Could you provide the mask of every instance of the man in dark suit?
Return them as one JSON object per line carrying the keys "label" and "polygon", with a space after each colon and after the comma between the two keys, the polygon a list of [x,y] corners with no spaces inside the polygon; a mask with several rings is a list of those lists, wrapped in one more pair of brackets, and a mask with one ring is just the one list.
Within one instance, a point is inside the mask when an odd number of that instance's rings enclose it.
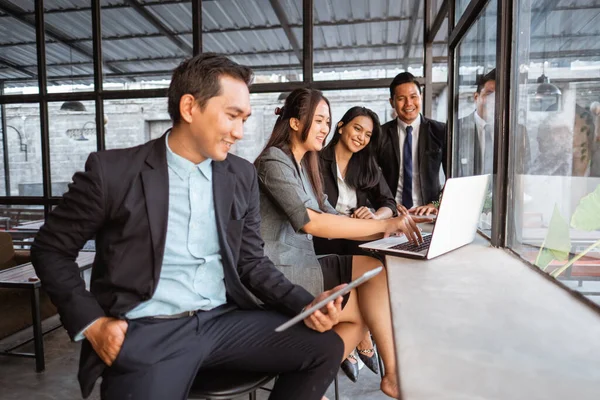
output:
{"label": "man in dark suit", "polygon": [[[494,125],[495,103],[496,69],[493,69],[485,75],[478,76],[476,91],[473,95],[475,106],[475,111],[458,121],[455,137],[456,165],[458,165],[458,176],[469,176],[493,173],[494,145]],[[517,143],[516,152],[516,173],[524,173],[529,170],[530,158],[530,147],[526,129],[523,125],[517,124],[518,131],[515,137]]]}
{"label": "man in dark suit", "polygon": [[[98,377],[102,376],[101,395],[103,399],[185,399],[197,371],[210,368],[260,371],[280,373],[269,399],[320,399],[338,370],[344,343],[330,328],[338,321],[341,298],[328,305],[326,314],[317,311],[303,322],[279,334],[273,329],[316,299],[302,288],[289,282],[264,255],[260,229],[259,196],[256,172],[251,163],[227,153],[232,145],[243,137],[243,124],[250,114],[248,86],[252,78],[251,70],[215,54],[203,54],[183,62],[174,72],[169,90],[169,111],[174,127],[162,137],[135,148],[91,153],[84,171],[76,174],[60,205],[51,214],[32,245],[32,258],[37,273],[55,305],[72,340],[82,340],[79,375],[83,397],[89,396]],[[74,260],[86,241],[95,237],[97,253],[92,272],[91,291],[87,291]],[[251,292],[272,310],[261,309]]]}
{"label": "man in dark suit", "polygon": [[382,135],[377,156],[384,177],[396,200],[400,213],[409,210],[419,215],[426,215],[438,212],[433,202],[438,200],[441,189],[439,177],[441,167],[446,171],[446,124],[426,118],[421,115],[421,89],[419,83],[413,75],[407,72],[402,72],[395,77],[390,86],[390,103],[397,115],[396,119],[388,122],[382,126]]}

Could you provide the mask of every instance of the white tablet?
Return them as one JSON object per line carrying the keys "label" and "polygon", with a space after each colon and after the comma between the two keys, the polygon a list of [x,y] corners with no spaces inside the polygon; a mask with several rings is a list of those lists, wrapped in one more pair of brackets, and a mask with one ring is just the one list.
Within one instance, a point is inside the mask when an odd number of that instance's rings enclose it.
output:
{"label": "white tablet", "polygon": [[326,306],[330,302],[335,300],[335,299],[348,293],[354,288],[358,286],[377,275],[384,269],[380,266],[365,273],[360,277],[351,282],[341,289],[333,293],[329,296],[307,309],[275,329],[276,332],[281,332],[310,316],[313,312]]}

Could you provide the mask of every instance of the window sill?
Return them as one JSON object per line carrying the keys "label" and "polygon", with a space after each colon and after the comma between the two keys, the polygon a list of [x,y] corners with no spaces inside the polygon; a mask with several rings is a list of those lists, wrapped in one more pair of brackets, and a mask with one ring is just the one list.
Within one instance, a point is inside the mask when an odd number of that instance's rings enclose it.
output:
{"label": "window sill", "polygon": [[550,278],[525,265],[522,261],[504,249],[492,248],[488,241],[478,235],[472,244],[429,261],[388,257],[388,277],[403,400],[455,398],[516,399],[559,399],[564,398],[597,399],[600,392],[600,314],[597,309]]}

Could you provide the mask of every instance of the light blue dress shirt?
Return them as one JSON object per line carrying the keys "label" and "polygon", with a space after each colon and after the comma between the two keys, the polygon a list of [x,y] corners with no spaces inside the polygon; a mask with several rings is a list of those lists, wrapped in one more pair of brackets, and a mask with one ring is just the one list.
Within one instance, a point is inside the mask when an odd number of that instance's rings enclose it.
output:
{"label": "light blue dress shirt", "polygon": [[131,319],[159,315],[172,315],[191,310],[209,310],[226,303],[226,294],[216,222],[212,184],[212,160],[208,159],[197,165],[173,152],[169,147],[167,134],[167,159],[169,179],[169,199],[168,224],[163,262],[158,284],[152,298],[142,303],[127,313],[126,317]]}
{"label": "light blue dress shirt", "polygon": [[[197,165],[173,152],[169,146],[167,133],[166,141],[169,182],[169,197],[168,224],[163,262],[158,284],[152,298],[140,304],[126,314],[127,318],[132,319],[160,315],[172,315],[187,311],[198,310],[209,310],[226,303],[226,292],[216,222],[212,184],[212,160],[208,159]],[[75,336],[75,341],[83,340],[85,331],[95,320]]]}

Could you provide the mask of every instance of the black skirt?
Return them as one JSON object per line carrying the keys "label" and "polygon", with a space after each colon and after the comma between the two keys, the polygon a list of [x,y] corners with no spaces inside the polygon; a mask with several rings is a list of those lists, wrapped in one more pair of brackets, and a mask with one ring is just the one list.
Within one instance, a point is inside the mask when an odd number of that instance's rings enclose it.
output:
{"label": "black skirt", "polygon": [[[319,262],[321,266],[323,277],[324,290],[329,290],[341,284],[351,282],[352,278],[352,255],[341,255],[329,254],[331,255],[326,255],[319,258]],[[342,303],[342,307],[345,306],[349,298],[349,294],[345,295]]]}

